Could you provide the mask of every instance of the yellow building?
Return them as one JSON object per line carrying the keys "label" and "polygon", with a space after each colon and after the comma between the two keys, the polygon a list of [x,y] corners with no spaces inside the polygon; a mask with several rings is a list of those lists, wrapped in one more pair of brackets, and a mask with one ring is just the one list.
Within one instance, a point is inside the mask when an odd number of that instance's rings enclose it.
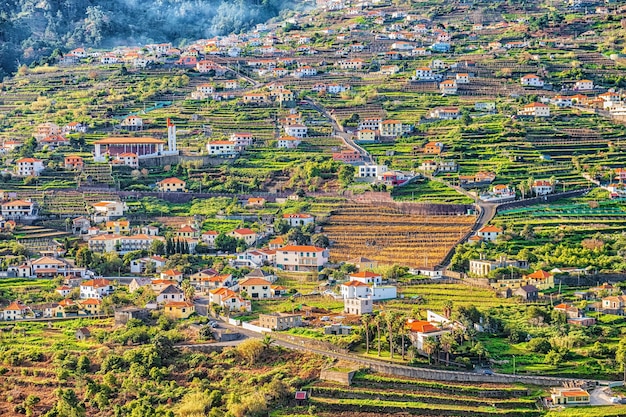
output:
{"label": "yellow building", "polygon": [[125,220],[120,220],[118,221],[106,221],[105,225],[107,233],[112,234],[126,234],[130,233],[129,221]]}
{"label": "yellow building", "polygon": [[195,308],[194,304],[186,301],[174,301],[164,304],[164,314],[168,317],[174,319],[185,319],[195,313]]}
{"label": "yellow building", "polygon": [[98,315],[103,313],[102,304],[101,300],[95,299],[88,299],[79,301],[79,304],[82,310],[85,314],[94,315]]}
{"label": "yellow building", "polygon": [[186,182],[177,178],[173,177],[171,178],[167,178],[157,183],[159,191],[164,192],[182,192],[186,191]]}

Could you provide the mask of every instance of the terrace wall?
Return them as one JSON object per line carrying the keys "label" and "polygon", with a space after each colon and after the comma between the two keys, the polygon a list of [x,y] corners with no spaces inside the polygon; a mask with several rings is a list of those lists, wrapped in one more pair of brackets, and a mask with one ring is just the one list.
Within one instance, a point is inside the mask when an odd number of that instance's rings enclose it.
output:
{"label": "terrace wall", "polygon": [[203,167],[206,166],[215,166],[226,163],[232,163],[235,159],[221,158],[217,158],[208,156],[196,155],[169,155],[167,156],[161,156],[150,158],[140,159],[138,164],[142,167],[150,167],[171,165],[175,165],[184,162],[201,162]]}
{"label": "terrace wall", "polygon": [[576,190],[553,194],[521,200],[513,201],[500,204],[497,208],[497,212],[504,210],[515,208],[524,207],[534,205],[543,204],[556,201],[563,198],[569,198],[581,196],[591,190],[589,187],[584,189]]}

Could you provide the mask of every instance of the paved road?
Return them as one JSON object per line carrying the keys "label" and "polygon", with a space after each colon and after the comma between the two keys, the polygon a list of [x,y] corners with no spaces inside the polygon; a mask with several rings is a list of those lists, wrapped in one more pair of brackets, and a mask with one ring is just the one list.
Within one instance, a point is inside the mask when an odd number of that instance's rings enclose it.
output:
{"label": "paved road", "polygon": [[590,392],[590,405],[616,405],[611,402],[609,395],[605,392],[609,389],[606,387],[598,387]]}
{"label": "paved road", "polygon": [[335,136],[341,139],[347,147],[351,148],[356,151],[360,153],[362,157],[364,162],[374,164],[374,160],[368,152],[357,144],[355,143],[350,134],[344,132],[343,127],[338,124],[335,119],[323,106],[316,102],[308,96],[305,100],[308,104],[329,120],[335,132]]}

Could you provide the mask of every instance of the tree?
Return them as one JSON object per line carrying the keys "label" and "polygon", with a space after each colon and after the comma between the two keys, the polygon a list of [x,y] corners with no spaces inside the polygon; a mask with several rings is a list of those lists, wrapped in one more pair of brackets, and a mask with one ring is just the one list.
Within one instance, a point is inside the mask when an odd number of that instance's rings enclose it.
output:
{"label": "tree", "polygon": [[422,349],[427,355],[428,357],[429,364],[431,364],[431,355],[437,350],[438,344],[435,338],[431,337],[428,337],[423,340]]}
{"label": "tree", "polygon": [[621,339],[618,345],[615,355],[615,359],[618,364],[623,372],[624,377],[623,375],[624,382],[626,382],[626,339]]}
{"label": "tree", "polygon": [[479,357],[479,362],[478,360],[479,366],[482,362],[482,357],[486,355],[487,352],[483,344],[479,341],[472,347],[471,351]]}
{"label": "tree", "polygon": [[354,180],[355,172],[355,167],[351,165],[343,164],[339,170],[338,175],[338,180],[343,188],[347,188]]}
{"label": "tree", "polygon": [[395,358],[394,357],[393,340],[393,331],[396,324],[396,320],[397,316],[394,312],[386,312],[384,316],[385,321],[387,326],[390,355],[391,359]]}
{"label": "tree", "polygon": [[237,248],[237,239],[232,236],[229,236],[223,233],[222,233],[216,237],[215,242],[215,246],[218,251],[229,252],[235,252]]}
{"label": "tree", "polygon": [[274,340],[272,337],[269,333],[265,333],[263,339],[261,339],[261,342],[264,348],[265,349],[269,349],[274,342]]}
{"label": "tree", "polygon": [[370,339],[369,341],[370,326],[372,322],[372,316],[369,314],[365,314],[361,316],[361,321],[364,327],[365,336],[366,340],[366,354],[369,354],[369,345]]}
{"label": "tree", "polygon": [[93,252],[84,246],[77,250],[75,257],[76,265],[79,267],[91,267],[93,259]]}
{"label": "tree", "polygon": [[166,254],[166,245],[160,240],[154,239],[151,243],[149,250],[150,254],[155,255],[157,255],[161,256]]}
{"label": "tree", "polygon": [[80,356],[77,362],[76,369],[79,372],[85,373],[89,372],[91,366],[90,361],[88,357],[84,355],[83,355],[81,356]]}
{"label": "tree", "polygon": [[377,350],[378,350],[377,354],[380,358],[381,354],[381,321],[382,319],[380,315],[376,315],[374,318],[374,323],[376,327],[377,331],[377,345],[378,343]]}
{"label": "tree", "polygon": [[239,354],[245,359],[246,359],[249,365],[254,365],[261,355],[265,348],[263,344],[260,340],[254,339],[248,339],[239,344],[236,349]]}
{"label": "tree", "polygon": [[451,333],[446,333],[441,336],[440,341],[441,348],[446,354],[446,365],[449,366],[450,358],[450,353],[453,349],[456,343],[456,341],[453,334]]}
{"label": "tree", "polygon": [[182,289],[184,293],[185,299],[188,301],[192,301],[195,294],[195,289],[188,279],[182,282]]}
{"label": "tree", "polygon": [[446,300],[444,303],[443,307],[443,311],[444,315],[449,320],[452,314],[453,302],[450,300]]}
{"label": "tree", "polygon": [[321,234],[316,234],[312,236],[311,241],[313,245],[319,247],[323,248],[327,248],[330,244],[328,237],[326,235],[319,233]]}

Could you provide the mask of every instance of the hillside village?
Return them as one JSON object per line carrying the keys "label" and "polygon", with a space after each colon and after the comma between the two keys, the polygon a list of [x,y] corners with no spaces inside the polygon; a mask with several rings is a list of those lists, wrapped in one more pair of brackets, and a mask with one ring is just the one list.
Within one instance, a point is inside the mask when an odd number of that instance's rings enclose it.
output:
{"label": "hillside village", "polygon": [[[453,416],[464,404],[472,410],[463,415],[545,415],[589,404],[600,415],[621,415],[626,397],[620,383],[626,370],[626,280],[626,188],[625,127],[626,7],[619,2],[467,3],[320,0],[307,11],[292,11],[241,33],[181,43],[159,43],[103,49],[79,47],[57,53],[48,64],[23,66],[0,87],[0,324],[0,351],[30,364],[17,338],[61,333],[77,352],[103,346],[124,357],[125,346],[143,346],[164,336],[178,347],[219,352],[260,338],[268,352],[272,344],[369,366],[410,365],[422,373],[418,379],[464,383],[449,400],[414,399],[411,406],[400,406],[390,384],[414,384],[329,364],[324,373],[290,386],[297,391],[281,416],[297,412],[326,415],[363,406],[360,415],[405,412],[435,416],[434,403]],[[477,387],[504,391],[492,407],[454,396]],[[356,397],[317,379],[355,381]],[[167,415],[169,402],[150,405],[157,415]],[[370,390],[375,383],[387,396],[372,398]],[[1,366],[0,374],[18,378],[17,372]],[[11,413],[0,398],[0,414]]]}

